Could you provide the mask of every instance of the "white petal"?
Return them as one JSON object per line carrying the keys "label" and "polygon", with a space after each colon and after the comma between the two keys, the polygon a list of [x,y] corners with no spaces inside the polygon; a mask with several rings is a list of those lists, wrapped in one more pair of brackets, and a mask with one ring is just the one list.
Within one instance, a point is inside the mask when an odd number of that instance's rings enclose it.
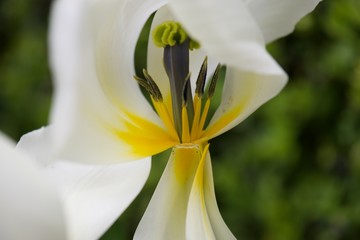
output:
{"label": "white petal", "polygon": [[216,201],[213,180],[210,155],[207,153],[205,161],[198,167],[192,188],[188,205],[186,225],[186,235],[188,240],[215,239],[232,240],[236,239],[226,225],[220,214]]}
{"label": "white petal", "polygon": [[150,112],[151,108],[146,109],[144,106],[150,106],[142,95],[138,85],[133,78],[134,74],[134,57],[135,47],[141,30],[149,16],[159,8],[163,4],[164,0],[156,0],[144,1],[140,0],[132,1],[115,1],[111,0],[104,4],[102,1],[92,7],[95,16],[93,20],[94,27],[96,54],[99,80],[102,84],[105,91],[120,106],[140,115],[144,115],[144,111],[148,112],[149,117],[156,118],[155,112]]}
{"label": "white petal", "polygon": [[208,128],[206,137],[211,138],[229,129],[239,123],[260,106],[278,93],[283,87],[287,81],[287,77],[285,73],[271,57],[267,52],[265,48],[262,33],[245,2],[236,0],[226,0],[221,2],[214,0],[200,0],[195,2],[188,0],[176,1],[178,0],[172,0],[169,5],[172,11],[181,21],[187,29],[200,43],[209,56],[219,60],[222,64],[226,64],[228,70],[226,75],[221,104],[217,110]]}
{"label": "white petal", "polygon": [[55,81],[55,90],[51,121],[56,126],[53,130],[52,135],[55,141],[54,144],[59,147],[64,145],[69,148],[75,145],[77,154],[81,156],[81,150],[89,150],[89,154],[83,157],[90,157],[85,161],[91,161],[92,157],[96,160],[99,157],[95,152],[92,156],[91,151],[96,145],[101,154],[104,146],[108,146],[109,149],[116,149],[116,140],[110,134],[106,134],[106,125],[115,125],[120,120],[116,110],[104,95],[97,80],[91,43],[86,25],[88,18],[86,14],[87,6],[88,1],[84,0],[60,0],[55,2],[52,11],[52,16],[50,28],[50,48],[51,52],[50,59]]}
{"label": "white petal", "polygon": [[77,164],[65,161],[44,161],[46,153],[51,159],[51,151],[48,151],[48,137],[46,129],[42,129],[23,136],[17,147],[33,155],[35,159],[41,161],[42,167],[42,171],[54,184],[59,189],[64,205],[65,215],[70,239],[97,239],[103,234],[135,198],[143,186],[148,176],[150,169],[150,158],[125,163],[108,165],[85,165]]}
{"label": "white petal", "polygon": [[200,149],[194,145],[183,145],[174,148],[167,165],[143,217],[135,233],[134,239],[139,240],[151,240],[168,239],[181,240],[185,239],[185,230],[186,212],[190,191],[197,166],[200,160],[201,154]]}
{"label": "white petal", "polygon": [[68,162],[59,162],[48,166],[45,170],[49,177],[53,179],[56,184],[60,189],[65,205],[65,211],[68,222],[69,231],[71,239],[98,239],[114,222],[122,213],[139,193],[147,179],[150,169],[150,158],[121,164],[114,164],[106,166],[95,165],[91,166],[76,164]]}
{"label": "white petal", "polygon": [[[221,2],[214,0],[200,0],[196,1],[186,0],[171,0],[168,5],[172,12],[180,21],[192,37],[199,41],[202,47],[209,56],[214,57],[220,61],[227,64],[238,64],[240,55],[233,59],[229,59],[229,54],[234,56],[233,51],[237,52],[240,46],[252,43],[263,45],[264,41],[261,32],[244,2],[236,0],[225,0]],[[251,67],[249,63],[246,67]]]}
{"label": "white petal", "polygon": [[134,239],[138,240],[145,239],[192,239],[196,240],[207,239],[235,239],[235,238],[225,224],[219,212],[216,202],[214,190],[210,158],[209,153],[204,154],[197,145],[189,145],[178,145],[173,150],[168,163],[146,211],[135,233]]}
{"label": "white petal", "polygon": [[[210,138],[217,136],[239,124],[263,104],[268,101],[280,92],[280,91],[284,86],[287,80],[286,74],[282,71],[280,67],[274,67],[274,71],[272,75],[263,74],[263,75],[251,72],[242,71],[235,68],[228,67],[226,73],[225,81],[223,90],[221,103],[214,115],[209,125],[206,130],[206,135]],[[269,64],[262,65],[262,63],[258,61],[259,69],[263,66],[269,66]],[[269,61],[271,60],[269,56]]]}
{"label": "white petal", "polygon": [[225,223],[219,211],[216,200],[214,186],[213,175],[212,171],[210,155],[208,154],[206,159],[204,171],[205,171],[204,180],[204,186],[205,200],[207,212],[212,226],[213,231],[215,235],[216,239],[236,239],[231,232]]}
{"label": "white petal", "polygon": [[288,34],[293,31],[296,24],[301,18],[313,10],[315,7],[321,0],[255,0],[250,0],[247,4],[263,33],[265,40],[267,43],[275,40]]}
{"label": "white petal", "polygon": [[61,240],[66,239],[65,223],[59,194],[36,165],[32,164],[26,156],[15,150],[15,146],[0,133],[0,190],[1,194],[0,199],[0,239],[22,240],[23,239],[57,239]]}
{"label": "white petal", "polygon": [[[133,77],[133,56],[134,48],[138,34],[147,17],[152,11],[157,1],[141,4],[142,1],[119,1],[57,0],[53,7],[51,22],[50,35],[51,64],[55,80],[55,95],[51,121],[55,126],[51,137],[55,139],[54,144],[65,159],[93,163],[120,162],[122,157],[140,157],[133,155],[131,151],[133,146],[127,146],[127,142],[119,137],[116,132],[125,128],[124,110],[128,110],[133,114],[140,116],[157,125],[162,126],[159,119],[141,93]],[[104,42],[110,44],[104,46]]]}

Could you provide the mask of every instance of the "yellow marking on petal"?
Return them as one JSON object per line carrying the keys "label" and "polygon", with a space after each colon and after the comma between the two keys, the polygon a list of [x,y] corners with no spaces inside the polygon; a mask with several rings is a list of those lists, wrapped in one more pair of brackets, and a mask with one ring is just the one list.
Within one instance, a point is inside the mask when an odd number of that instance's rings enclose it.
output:
{"label": "yellow marking on petal", "polygon": [[172,156],[174,157],[174,170],[176,178],[179,182],[181,184],[185,184],[188,179],[189,181],[189,178],[193,178],[202,155],[201,150],[199,145],[193,144],[183,144],[176,146],[173,148],[173,152]]}
{"label": "yellow marking on petal", "polygon": [[195,181],[198,185],[198,189],[200,190],[200,194],[201,196],[203,195],[203,191],[204,173],[205,161],[209,147],[210,144],[207,144],[202,152],[201,160],[200,160],[196,173],[194,183]]}
{"label": "yellow marking on petal", "polygon": [[215,237],[212,233],[211,224],[209,221],[209,219],[205,198],[204,187],[205,177],[204,175],[205,171],[205,164],[208,151],[209,147],[209,144],[207,144],[202,152],[202,155],[195,174],[194,181],[192,187],[193,194],[199,193],[198,194],[198,199],[199,203],[201,211],[202,222],[203,222],[205,228],[205,232],[210,233],[208,234],[210,235],[206,234],[206,239],[215,239]]}
{"label": "yellow marking on petal", "polygon": [[214,136],[223,129],[230,123],[236,119],[245,108],[246,105],[248,105],[248,101],[242,101],[240,104],[231,110],[225,113],[215,122],[207,127],[207,129],[201,135],[201,140],[203,137],[206,141]]}
{"label": "yellow marking on petal", "polygon": [[145,119],[128,112],[126,114],[128,119],[125,123],[125,130],[116,130],[116,135],[130,146],[133,154],[135,154],[140,157],[150,156],[165,150],[177,144],[179,139],[175,139],[170,136],[169,133],[157,125]]}
{"label": "yellow marking on petal", "polygon": [[189,126],[188,115],[186,106],[183,106],[182,109],[182,134],[181,139],[183,143],[189,143],[191,139],[190,138],[190,131]]}
{"label": "yellow marking on petal", "polygon": [[164,151],[170,148],[176,144],[178,143],[167,139],[158,139],[160,138],[155,139],[143,137],[139,137],[139,135],[134,135],[137,134],[144,134],[140,131],[136,132],[138,133],[121,132],[117,132],[117,135],[130,146],[131,154],[132,154],[140,158],[151,156]]}

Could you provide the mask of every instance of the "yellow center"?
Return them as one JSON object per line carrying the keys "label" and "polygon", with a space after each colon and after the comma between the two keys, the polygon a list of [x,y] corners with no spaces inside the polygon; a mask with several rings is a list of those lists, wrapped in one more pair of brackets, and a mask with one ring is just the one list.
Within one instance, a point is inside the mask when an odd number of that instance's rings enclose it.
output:
{"label": "yellow center", "polygon": [[176,131],[172,112],[171,103],[167,104],[163,101],[158,101],[152,100],[155,109],[164,126],[160,126],[142,117],[136,115],[128,111],[125,111],[127,118],[125,125],[125,129],[115,131],[118,138],[125,142],[131,149],[131,153],[139,157],[151,156],[158,153],[175,146],[188,143],[197,144],[204,147],[210,139],[218,132],[235,119],[244,108],[246,101],[242,104],[221,116],[218,120],[206,128],[204,128],[211,101],[210,99],[206,99],[204,106],[202,108],[202,99],[196,93],[193,101],[194,107],[194,116],[192,126],[189,126],[186,107],[183,107],[182,112],[182,133],[180,137]]}
{"label": "yellow center", "polygon": [[124,130],[117,130],[116,133],[118,137],[132,147],[132,153],[139,156],[148,156],[153,155],[176,145],[184,143],[192,143],[202,145],[207,142],[208,138],[204,129],[205,122],[210,105],[210,99],[207,99],[203,108],[202,105],[202,99],[195,95],[194,100],[194,117],[192,126],[189,126],[188,115],[186,107],[183,107],[182,112],[182,131],[181,136],[176,132],[172,111],[171,104],[167,104],[163,101],[157,101],[152,98],[153,105],[157,113],[163,124],[163,126],[159,126],[146,119],[136,115],[128,111],[125,112],[127,117]]}
{"label": "yellow center", "polygon": [[135,80],[149,93],[152,104],[161,121],[155,123],[151,121],[133,113],[129,110],[123,111],[126,117],[125,122],[125,127],[120,130],[116,130],[116,135],[130,147],[131,154],[141,157],[151,156],[172,147],[183,144],[193,144],[204,147],[209,140],[236,118],[243,109],[243,104],[240,104],[212,122],[206,128],[205,125],[207,119],[212,98],[214,94],[221,67],[220,63],[216,68],[212,77],[208,82],[208,87],[205,92],[205,84],[207,80],[207,56],[201,67],[196,83],[195,95],[191,89],[189,69],[189,41],[191,41],[178,23],[170,22],[166,22],[154,30],[154,40],[159,46],[164,47],[164,56],[163,61],[165,70],[169,80],[170,94],[164,98],[154,79],[150,75],[145,68],[143,71],[144,78],[134,76]]}

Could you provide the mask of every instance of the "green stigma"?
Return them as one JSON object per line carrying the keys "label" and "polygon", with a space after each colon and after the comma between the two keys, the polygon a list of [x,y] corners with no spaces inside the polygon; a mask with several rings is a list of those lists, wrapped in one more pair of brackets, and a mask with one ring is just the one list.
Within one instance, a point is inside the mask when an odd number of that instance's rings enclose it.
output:
{"label": "green stigma", "polygon": [[190,38],[180,24],[180,23],[173,21],[167,21],[159,25],[154,29],[152,34],[155,46],[166,48],[164,47],[169,46],[174,46],[177,44],[182,44],[185,40],[189,39],[189,49],[191,50],[200,48],[200,44],[194,40]]}

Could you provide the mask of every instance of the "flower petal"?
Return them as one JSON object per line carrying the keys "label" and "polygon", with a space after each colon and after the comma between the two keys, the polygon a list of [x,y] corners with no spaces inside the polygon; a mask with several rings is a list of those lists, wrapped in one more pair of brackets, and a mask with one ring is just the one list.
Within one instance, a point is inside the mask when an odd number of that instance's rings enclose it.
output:
{"label": "flower petal", "polygon": [[215,193],[214,189],[213,178],[210,155],[208,152],[206,156],[199,165],[192,188],[188,205],[186,227],[186,235],[188,240],[195,239],[193,240],[208,239],[223,239],[225,240],[236,239],[226,225],[220,214],[216,201]]}
{"label": "flower petal", "polygon": [[[137,35],[146,19],[146,13],[150,14],[151,10],[140,4],[140,1],[119,1],[57,0],[53,6],[50,37],[51,61],[55,82],[55,94],[51,122],[56,126],[52,131],[52,137],[55,145],[64,159],[92,163],[108,163],[117,162],[127,159],[141,157],[132,152],[134,146],[130,145],[118,135],[118,131],[127,131],[127,124],[130,120],[123,109],[127,109],[132,113],[161,128],[161,122],[141,93],[136,83],[132,78],[133,70],[133,53]],[[103,39],[110,41],[117,41],[104,48]],[[116,30],[113,35],[108,35],[108,30]],[[116,67],[116,75],[112,72]],[[100,49],[104,54],[99,55]],[[131,11],[137,8],[136,13]],[[115,58],[116,53],[120,56]],[[105,66],[109,65],[109,69]]]}
{"label": "flower petal", "polygon": [[28,157],[15,150],[15,146],[6,137],[0,133],[0,189],[1,193],[0,202],[0,239],[12,239],[16,240],[27,239],[66,239],[65,223],[59,194],[54,187],[46,180],[46,176],[33,164],[29,161]]}
{"label": "flower petal", "polygon": [[185,239],[185,233],[186,211],[190,192],[196,169],[201,157],[201,151],[197,145],[181,145],[174,148],[164,172],[153,195],[144,215],[141,220],[135,234],[134,239],[138,240],[142,239],[146,240],[171,239],[177,239],[181,240]]}
{"label": "flower petal", "polygon": [[[97,80],[91,42],[86,24],[88,19],[86,15],[87,5],[90,1],[82,0],[73,1],[71,0],[60,0],[55,2],[52,10],[50,32],[50,48],[51,52],[50,57],[54,78],[55,90],[51,121],[56,127],[52,129],[53,133],[54,143],[57,147],[70,148],[78,153],[74,154],[77,161],[83,160],[77,157],[82,155],[82,150],[86,150],[90,153],[84,155],[85,161],[95,161],[102,155],[101,160],[106,160],[105,156],[109,157],[113,151],[109,151],[107,155],[103,155],[103,148],[116,149],[117,142],[111,134],[106,131],[106,125],[116,125],[120,118],[115,108],[104,95]],[[93,153],[94,146],[98,147],[97,149],[100,154]],[[119,150],[114,156],[122,153]],[[72,149],[75,144],[77,149]]]}
{"label": "flower petal", "polygon": [[249,0],[247,4],[255,19],[262,31],[266,42],[271,42],[275,40],[288,34],[293,31],[296,24],[301,18],[313,10],[315,7],[321,0],[300,0],[302,1],[294,0]]}
{"label": "flower petal", "polygon": [[150,169],[150,158],[125,163],[108,165],[83,165],[65,161],[44,161],[46,155],[51,159],[51,151],[49,151],[47,129],[41,129],[23,136],[18,144],[18,148],[26,151],[42,163],[42,171],[54,184],[59,189],[64,205],[65,215],[70,239],[98,239],[129,205],[137,195],[142,188],[148,176]]}
{"label": "flower petal", "polygon": [[45,171],[55,182],[60,189],[65,205],[65,211],[68,221],[69,232],[72,239],[98,239],[114,222],[130,204],[139,193],[147,179],[150,169],[150,158],[145,159],[132,162],[103,166],[95,165],[91,166],[76,164],[68,162],[58,162],[47,167]]}
{"label": "flower petal", "polygon": [[[170,0],[168,5],[171,11],[175,16],[183,25],[190,35],[194,37],[199,42],[206,53],[224,63],[238,63],[239,59],[229,59],[228,55],[234,50],[234,48],[236,52],[241,44],[256,43],[263,46],[264,40],[262,34],[251,14],[243,1],[233,0],[225,0],[221,2],[214,0],[199,0],[195,1],[189,0]],[[246,64],[249,68],[252,64]]]}
{"label": "flower petal", "polygon": [[[279,93],[286,83],[287,77],[280,67],[274,68],[273,75],[259,74],[251,72],[242,71],[236,68],[228,67],[226,73],[225,81],[223,90],[221,103],[210,122],[204,134],[208,138],[212,138],[221,134],[234,127],[247,118],[252,113],[263,104]],[[261,61],[257,63],[260,69],[265,66],[270,66],[267,64],[262,65]]]}
{"label": "flower petal", "polygon": [[207,151],[208,145],[205,149],[201,150],[198,145],[188,144],[184,144],[174,147],[168,163],[153,196],[139,225],[135,234],[134,239],[192,239],[196,240],[205,239],[235,239],[234,237],[222,219],[216,203],[211,168],[210,156]]}
{"label": "flower petal", "polygon": [[100,2],[92,7],[94,17],[93,22],[95,27],[94,32],[96,52],[96,62],[99,79],[106,94],[110,96],[120,107],[131,111],[140,116],[144,116],[144,110],[151,117],[155,119],[156,115],[151,108],[146,109],[144,106],[150,106],[143,96],[137,83],[133,78],[135,73],[134,68],[134,56],[136,44],[141,31],[146,21],[152,13],[156,11],[160,6],[164,4],[164,0],[156,0],[144,1],[140,0],[132,1],[115,1],[111,0],[106,3]]}
{"label": "flower petal", "polygon": [[[172,0],[169,5],[171,10],[181,21],[187,29],[200,43],[209,56],[219,60],[222,64],[226,64],[227,70],[221,103],[210,123],[204,135],[205,140],[218,135],[238,124],[261,105],[277,94],[283,87],[287,81],[287,77],[285,73],[271,57],[266,51],[261,30],[258,26],[256,22],[244,1],[232,0],[226,0],[221,2],[214,0],[200,0],[195,2],[188,0]],[[197,16],[201,13],[201,17]]]}

